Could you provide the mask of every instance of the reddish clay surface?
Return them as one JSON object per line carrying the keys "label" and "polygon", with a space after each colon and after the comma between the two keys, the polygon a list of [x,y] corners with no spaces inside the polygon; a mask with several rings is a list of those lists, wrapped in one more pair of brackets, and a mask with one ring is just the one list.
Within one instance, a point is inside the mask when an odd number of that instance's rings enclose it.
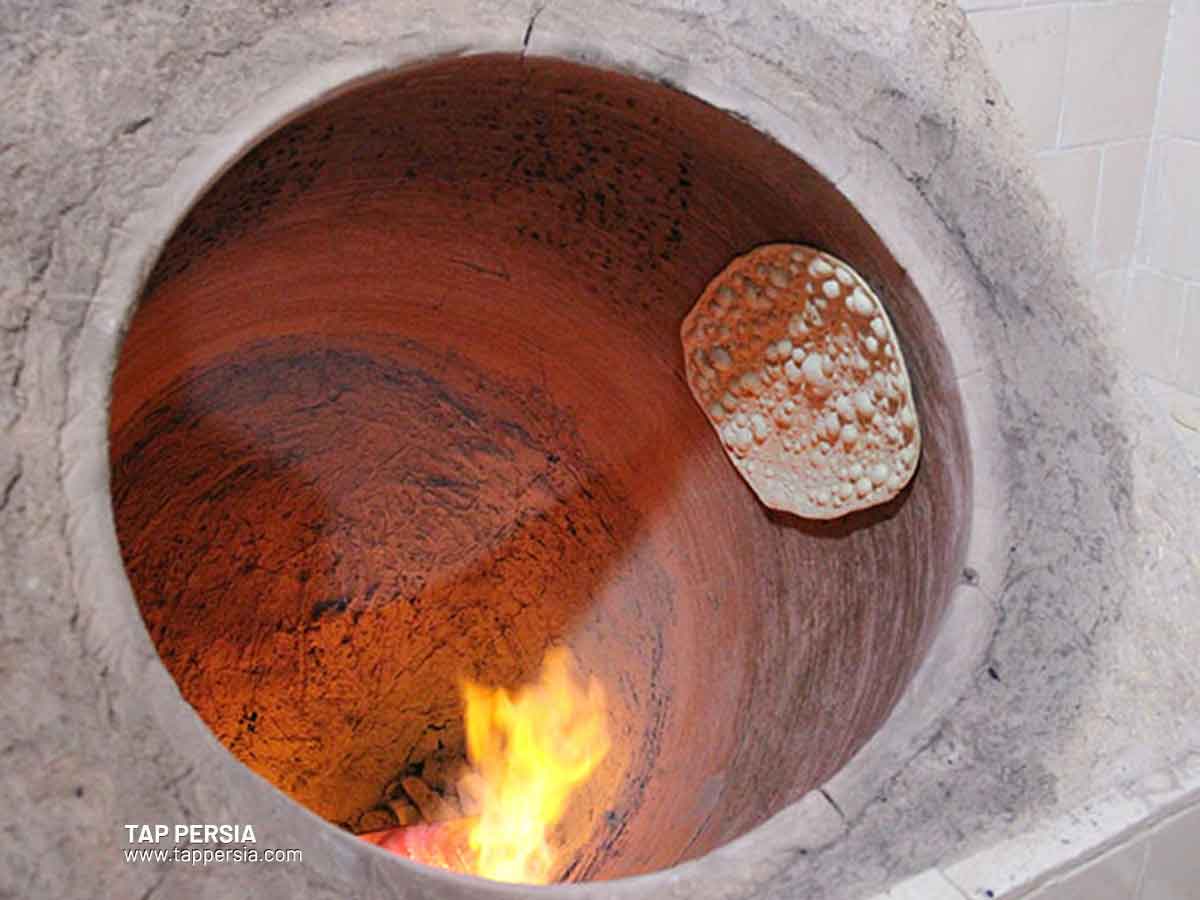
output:
{"label": "reddish clay surface", "polygon": [[[564,639],[609,688],[615,748],[564,824],[565,876],[602,879],[652,870],[704,853],[745,831],[830,777],[883,721],[928,645],[959,570],[967,510],[967,457],[958,396],[935,325],[907,276],[845,199],[804,163],[741,122],[663,86],[558,62],[492,56],[439,62],[351,91],[278,130],[227,173],[180,227],[161,258],[125,342],[114,387],[111,429],[114,503],[125,561],[151,635],[185,697],[238,758],[330,821],[347,824],[379,802],[388,782],[462,748],[458,678],[514,685],[532,676],[549,644]],[[709,280],[734,257],[761,243],[813,244],[851,262],[887,306],[905,350],[924,432],[922,465],[907,489],[888,505],[822,525],[765,510],[734,471],[685,384],[678,326]]]}

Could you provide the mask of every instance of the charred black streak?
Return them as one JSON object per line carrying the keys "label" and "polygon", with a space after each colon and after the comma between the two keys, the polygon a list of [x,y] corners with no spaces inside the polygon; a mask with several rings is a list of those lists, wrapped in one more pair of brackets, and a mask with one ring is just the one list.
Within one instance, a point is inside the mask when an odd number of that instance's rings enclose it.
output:
{"label": "charred black streak", "polygon": [[660,682],[665,654],[665,648],[661,630],[656,629],[651,638],[649,682],[649,699],[647,705],[647,722],[641,742],[644,752],[639,768],[641,773],[626,790],[618,807],[606,811],[603,817],[605,835],[593,845],[585,861],[577,861],[578,865],[572,865],[572,871],[578,871],[580,880],[589,880],[603,861],[611,857],[626,832],[632,810],[640,809],[650,776],[656,765],[667,721],[669,700]]}
{"label": "charred black streak", "polygon": [[340,596],[333,598],[320,601],[313,605],[312,614],[313,621],[317,621],[326,613],[332,611],[343,612],[348,608],[349,602],[349,598],[345,596]]}
{"label": "charred black streak", "polygon": [[566,882],[571,880],[580,863],[580,859],[575,859],[570,864],[560,875],[558,880],[562,882]]}
{"label": "charred black streak", "polygon": [[128,123],[120,130],[123,135],[130,135],[135,133],[147,125],[152,121],[152,117],[147,116],[139,118]]}
{"label": "charred black streak", "polygon": [[18,457],[17,464],[8,478],[0,489],[0,510],[7,508],[10,502],[16,487],[23,475],[23,465],[22,460]]}
{"label": "charred black streak", "polygon": [[502,267],[498,268],[492,268],[475,263],[469,260],[458,258],[453,258],[449,261],[455,265],[462,267],[476,273],[498,278],[505,281],[511,281],[511,276],[509,272]]}
{"label": "charred black streak", "polygon": [[164,792],[168,792],[187,778],[191,776],[194,770],[193,766],[189,765],[181,772],[168,779],[162,786],[160,790]]}
{"label": "charred black streak", "polygon": [[165,883],[170,870],[169,868],[163,870],[161,874],[147,889],[141,896],[139,900],[150,900],[154,894],[156,894],[161,886]]}

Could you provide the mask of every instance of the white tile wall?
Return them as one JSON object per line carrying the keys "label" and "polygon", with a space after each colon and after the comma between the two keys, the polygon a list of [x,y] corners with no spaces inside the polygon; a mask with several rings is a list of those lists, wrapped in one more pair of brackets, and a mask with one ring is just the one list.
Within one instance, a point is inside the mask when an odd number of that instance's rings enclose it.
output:
{"label": "white tile wall", "polygon": [[1183,282],[1162,275],[1148,269],[1136,269],[1133,275],[1124,322],[1123,335],[1127,352],[1138,370],[1166,383],[1175,383],[1178,340],[1183,322],[1183,303],[1186,290]]}
{"label": "white tile wall", "polygon": [[1151,136],[1169,13],[1168,5],[1156,3],[1074,4],[1070,11],[1070,27],[1059,143],[1066,146]]}
{"label": "white tile wall", "polygon": [[1147,841],[1140,840],[1118,848],[1083,866],[1029,895],[1027,900],[1132,900],[1137,897],[1137,891],[1142,878],[1147,856]]}
{"label": "white tile wall", "polygon": [[1095,278],[1094,297],[1099,313],[1108,318],[1118,330],[1123,324],[1124,301],[1130,275],[1124,268],[1099,273]]}
{"label": "white tile wall", "polygon": [[[1128,269],[1134,260],[1168,26],[1169,0],[1123,0],[1116,2],[1077,0],[962,0],[985,54],[1005,90],[1038,163],[1039,174],[1048,193],[1063,214],[1072,243],[1088,271],[1096,274]],[[1200,0],[1180,0],[1198,5]]]}
{"label": "white tile wall", "polygon": [[1183,137],[1200,140],[1200,77],[1197,54],[1200,49],[1200,0],[1177,0],[1173,3],[1160,112],[1156,130],[1164,136]]}
{"label": "white tile wall", "polygon": [[1183,321],[1177,354],[1177,366],[1175,382],[1178,387],[1197,396],[1196,408],[1200,410],[1200,283],[1188,286],[1184,301]]}
{"label": "white tile wall", "polygon": [[1094,269],[1101,271],[1125,268],[1133,262],[1137,240],[1137,231],[1150,145],[1148,140],[1136,140],[1104,146],[1094,233],[1091,237],[1093,254],[1091,262]]}
{"label": "white tile wall", "polygon": [[[1159,349],[1174,362],[1162,380],[1174,388],[1194,393],[1200,402],[1200,206],[1200,0],[1172,0],[1162,75],[1153,132],[1135,268],[1154,271],[1157,281],[1170,281],[1170,294],[1180,296],[1179,328],[1176,333],[1165,332]],[[1190,430],[1186,435],[1180,434],[1195,447],[1196,433]],[[1195,845],[1200,848],[1200,833],[1195,834]],[[1200,898],[1200,884],[1194,892]],[[1136,299],[1131,289],[1130,303]]]}
{"label": "white tile wall", "polygon": [[[1165,383],[1148,380],[1146,386],[1154,403],[1171,424],[1175,436],[1189,458],[1195,471],[1200,475],[1200,395],[1179,389]],[[1195,837],[1196,846],[1200,849],[1200,832]]]}
{"label": "white tile wall", "polygon": [[928,870],[893,887],[880,900],[964,900],[964,895],[938,870]]}
{"label": "white tile wall", "polygon": [[1084,147],[1047,153],[1039,156],[1036,161],[1038,174],[1045,191],[1058,208],[1064,219],[1069,239],[1083,262],[1090,264],[1093,233],[1096,225],[1101,167],[1104,151],[1102,147]]}
{"label": "white tile wall", "polygon": [[1200,393],[1200,0],[960,0],[1025,132],[1043,187],[1063,218],[1071,244],[1093,280],[1093,296],[1099,310],[1123,326],[1124,345],[1138,371],[1181,389]]}
{"label": "white tile wall", "polygon": [[988,62],[999,79],[1024,128],[1031,147],[1037,150],[1052,149],[1059,145],[1057,140],[1066,57],[1069,9],[1064,3],[1050,6],[977,12],[971,16],[971,22],[981,41]]}
{"label": "white tile wall", "polygon": [[[1200,281],[1200,142],[1170,137],[1155,141],[1149,183],[1146,225],[1143,232],[1144,262],[1152,268],[1185,280]],[[1194,63],[1198,70],[1195,76],[1200,77],[1200,65]],[[1200,121],[1200,107],[1195,114]]]}
{"label": "white tile wall", "polygon": [[[1162,77],[1148,168],[1147,183],[1135,267],[1155,272],[1158,282],[1169,281],[1171,294],[1180,297],[1179,326],[1171,345],[1166,334],[1159,348],[1173,360],[1169,373],[1147,371],[1171,386],[1200,396],[1200,0],[1173,0]],[[1195,431],[1182,436],[1195,442]],[[1200,834],[1196,834],[1196,845],[1200,848]],[[1200,898],[1200,883],[1194,892]]]}
{"label": "white tile wall", "polygon": [[989,9],[1011,7],[1019,7],[1021,4],[1020,0],[960,0],[960,7],[965,11],[970,12]]}
{"label": "white tile wall", "polygon": [[1195,900],[1200,894],[1200,808],[1194,808],[1163,823],[1149,838],[1149,848],[1141,894],[1138,900]]}

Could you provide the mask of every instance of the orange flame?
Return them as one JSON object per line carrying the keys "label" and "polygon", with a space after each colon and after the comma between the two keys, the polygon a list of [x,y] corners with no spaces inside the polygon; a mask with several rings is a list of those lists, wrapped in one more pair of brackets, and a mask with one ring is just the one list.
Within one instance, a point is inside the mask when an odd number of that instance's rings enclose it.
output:
{"label": "orange flame", "polygon": [[557,856],[548,834],[563,815],[572,791],[592,774],[610,747],[604,690],[594,675],[585,685],[573,675],[573,659],[567,648],[558,647],[547,652],[538,682],[510,694],[503,688],[490,689],[468,682],[463,685],[467,747],[471,771],[462,782],[478,800],[480,812],[470,829],[469,845],[475,860],[475,874],[498,881],[543,884],[550,880]]}

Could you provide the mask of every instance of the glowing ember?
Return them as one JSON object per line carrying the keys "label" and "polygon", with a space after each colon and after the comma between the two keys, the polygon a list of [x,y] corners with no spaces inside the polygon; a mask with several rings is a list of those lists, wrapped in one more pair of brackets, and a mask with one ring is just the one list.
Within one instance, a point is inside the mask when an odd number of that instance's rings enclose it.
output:
{"label": "glowing ember", "polygon": [[470,873],[471,867],[466,855],[467,835],[470,826],[466,819],[452,822],[399,828],[361,835],[362,839],[402,856],[430,865]]}
{"label": "glowing ember", "polygon": [[511,694],[503,688],[487,688],[467,681],[463,687],[469,771],[459,783],[460,793],[469,794],[478,804],[479,816],[454,823],[399,829],[363,837],[403,856],[500,881],[539,884],[548,883],[558,860],[556,848],[550,843],[550,831],[562,818],[573,790],[589,777],[610,749],[604,690],[595,676],[583,684],[573,673],[574,662],[568,649],[559,647],[547,652],[538,681]]}

